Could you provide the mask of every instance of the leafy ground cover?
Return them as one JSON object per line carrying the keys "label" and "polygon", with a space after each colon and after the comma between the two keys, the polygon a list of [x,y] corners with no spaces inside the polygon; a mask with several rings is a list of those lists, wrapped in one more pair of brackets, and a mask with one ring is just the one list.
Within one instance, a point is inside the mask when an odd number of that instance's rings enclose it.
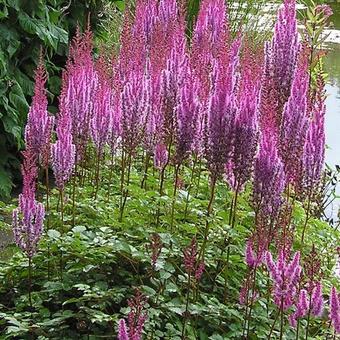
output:
{"label": "leafy ground cover", "polygon": [[[20,252],[1,263],[1,304],[2,330],[9,336],[27,337],[31,334],[40,338],[62,338],[67,339],[112,337],[117,334],[117,321],[128,313],[127,299],[134,295],[136,287],[147,297],[145,330],[146,338],[171,339],[181,338],[184,318],[186,314],[186,334],[188,338],[215,339],[241,339],[245,320],[245,305],[239,304],[239,296],[247,270],[245,259],[245,243],[254,228],[254,213],[249,204],[249,190],[241,195],[235,227],[231,230],[228,213],[233,195],[223,182],[218,187],[213,213],[210,217],[211,227],[205,259],[205,269],[199,281],[193,280],[188,287],[188,274],[185,269],[183,251],[190,245],[192,238],[196,237],[199,243],[203,240],[209,194],[208,172],[203,168],[199,177],[197,168],[185,216],[192,166],[185,166],[181,172],[181,187],[175,201],[175,220],[170,231],[173,184],[173,174],[169,170],[163,196],[159,195],[159,181],[158,172],[150,173],[145,184],[147,189],[141,188],[142,163],[136,162],[133,168],[126,211],[123,221],[119,222],[120,209],[119,164],[115,164],[115,170],[111,176],[111,166],[104,167],[97,199],[93,198],[94,190],[90,180],[91,173],[87,172],[84,186],[76,182],[76,206],[75,225],[72,224],[72,186],[66,191],[64,225],[57,210],[59,193],[54,189],[52,193],[50,223],[41,242],[38,254],[34,257],[32,273],[32,308],[29,307],[28,285],[29,278],[27,257]],[[324,278],[323,283],[327,291],[337,282],[332,273],[335,263],[339,234],[322,221],[313,218],[308,223],[307,245],[314,244],[319,251]],[[270,281],[265,269],[261,269],[257,275],[259,296],[254,303],[249,332],[250,338],[267,339],[276,313],[276,307],[271,303]],[[324,339],[328,331],[328,317],[312,320],[310,338]],[[302,206],[295,205],[293,221],[299,241],[306,216]],[[230,237],[230,255],[228,265],[216,270],[219,259],[226,263],[227,253],[221,254],[225,239]],[[294,329],[285,324],[285,335],[287,339],[296,337]],[[303,258],[308,258],[311,250],[310,246],[303,248]],[[272,333],[273,338],[278,337],[279,326],[278,322]],[[302,245],[297,241],[295,246],[298,250]],[[306,327],[306,320],[302,320],[302,328]],[[190,304],[186,308],[188,294]],[[160,218],[157,224],[158,209]]]}

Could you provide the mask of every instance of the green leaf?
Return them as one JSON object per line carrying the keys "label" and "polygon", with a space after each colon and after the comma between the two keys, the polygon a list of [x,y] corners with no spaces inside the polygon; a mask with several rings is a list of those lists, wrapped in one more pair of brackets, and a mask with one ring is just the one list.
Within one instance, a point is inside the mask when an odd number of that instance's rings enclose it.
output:
{"label": "green leaf", "polygon": [[61,234],[59,231],[52,229],[51,229],[47,231],[48,236],[52,239],[56,240],[60,238]]}

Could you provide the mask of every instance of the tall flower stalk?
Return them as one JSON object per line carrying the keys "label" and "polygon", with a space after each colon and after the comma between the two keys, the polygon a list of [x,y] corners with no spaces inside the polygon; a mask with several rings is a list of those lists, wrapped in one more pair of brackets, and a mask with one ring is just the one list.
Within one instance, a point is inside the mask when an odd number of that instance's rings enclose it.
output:
{"label": "tall flower stalk", "polygon": [[[284,317],[285,311],[292,306],[294,301],[297,290],[297,285],[301,274],[300,257],[300,253],[296,252],[292,260],[288,263],[288,254],[285,250],[281,249],[278,255],[277,262],[274,262],[270,252],[266,252],[266,261],[267,267],[274,284],[273,296],[274,302],[277,306],[281,317],[280,336],[280,340],[283,339]],[[270,339],[271,334],[269,336]]]}
{"label": "tall flower stalk", "polygon": [[111,65],[106,62],[103,57],[98,62],[98,82],[93,101],[93,115],[91,119],[90,126],[91,136],[97,151],[97,157],[95,179],[95,186],[94,199],[97,198],[99,183],[99,178],[100,162],[103,155],[104,149],[109,138],[109,135],[112,130],[112,115],[111,110],[113,110],[111,102],[112,100],[112,94],[110,77],[109,72],[109,68]]}
{"label": "tall flower stalk", "polygon": [[36,254],[39,241],[42,235],[45,215],[45,209],[43,204],[36,201],[35,197],[37,176],[36,155],[30,149],[23,152],[24,160],[22,167],[23,185],[23,190],[19,197],[19,206],[13,210],[12,219],[12,223],[14,238],[16,243],[25,254],[27,256],[29,263],[29,300],[30,306],[32,309],[32,298],[31,294],[32,286],[32,257]]}

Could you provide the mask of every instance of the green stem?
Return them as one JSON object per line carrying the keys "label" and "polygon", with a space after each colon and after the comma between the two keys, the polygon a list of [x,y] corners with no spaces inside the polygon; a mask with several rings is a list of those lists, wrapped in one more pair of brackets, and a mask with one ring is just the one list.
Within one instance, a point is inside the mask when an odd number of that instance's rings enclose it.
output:
{"label": "green stem", "polygon": [[274,329],[276,323],[280,314],[280,309],[278,309],[277,313],[272,325],[268,336],[268,340],[271,340],[271,336]]}
{"label": "green stem", "polygon": [[253,282],[251,294],[251,299],[250,303],[249,312],[247,319],[248,319],[247,332],[247,339],[249,338],[250,328],[250,323],[253,306],[254,301],[255,297],[255,291],[256,281],[256,277],[257,267],[255,267],[254,272]]}
{"label": "green stem", "polygon": [[185,208],[184,215],[184,219],[186,219],[188,211],[189,199],[190,194],[193,182],[194,175],[197,162],[197,153],[194,158],[194,161],[191,173],[191,176],[189,185],[187,193]]}
{"label": "green stem", "polygon": [[297,340],[299,339],[299,335],[300,323],[300,319],[298,319],[297,322],[296,339]]}
{"label": "green stem", "polygon": [[121,207],[120,216],[119,221],[122,222],[127,199],[129,194],[130,177],[131,171],[132,157],[132,153],[130,150],[128,157],[128,168],[127,175],[126,188],[123,194],[123,201]]}
{"label": "green stem", "polygon": [[310,211],[311,199],[311,192],[308,196],[307,200],[309,201],[307,203],[306,216],[304,224],[303,229],[301,240],[301,246],[303,245],[304,241],[305,233],[307,226],[309,218]]}
{"label": "green stem", "polygon": [[97,160],[96,168],[95,179],[95,187],[94,200],[98,199],[97,198],[98,191],[99,187],[99,179],[100,169],[100,165],[101,151],[98,151]]}
{"label": "green stem", "polygon": [[[48,166],[45,167],[46,193],[46,211],[47,219],[46,217],[47,231],[48,231],[50,227],[50,210],[49,199],[50,194],[49,183],[49,179]],[[50,265],[51,254],[50,249],[50,245],[48,242],[47,250],[48,248],[47,257],[47,277],[49,281],[50,279],[50,274],[51,270]]]}
{"label": "green stem", "polygon": [[189,272],[188,277],[188,285],[186,301],[186,305],[184,317],[182,329],[181,339],[184,340],[185,338],[185,332],[187,317],[189,306],[190,293],[191,281],[191,275]]}
{"label": "green stem", "polygon": [[110,198],[111,189],[111,185],[113,173],[114,161],[114,152],[111,152],[111,164],[109,178],[108,188],[107,197],[107,202],[109,202]]}
{"label": "green stem", "polygon": [[[60,189],[60,199],[61,205],[60,203],[61,215],[61,223],[62,221],[61,231],[62,237],[64,234],[64,194],[63,189]],[[63,282],[63,252],[61,248],[60,253],[60,272],[61,282]]]}
{"label": "green stem", "polygon": [[207,209],[207,216],[205,228],[204,235],[203,243],[199,254],[199,260],[204,261],[205,251],[206,246],[209,232],[210,225],[209,220],[210,216],[212,212],[213,204],[215,196],[215,191],[217,179],[215,176],[212,179],[211,187],[211,191],[209,203]]}
{"label": "green stem", "polygon": [[[305,339],[308,340],[309,327],[310,321],[311,312],[311,308],[310,307],[308,313],[307,318],[306,332],[306,336]],[[311,306],[311,296],[310,294],[309,305],[310,306]]]}
{"label": "green stem", "polygon": [[32,259],[30,255],[28,258],[29,269],[28,267],[28,284],[29,292],[28,290],[29,296],[29,301],[31,313],[32,313],[33,306],[32,299]]}
{"label": "green stem", "polygon": [[172,203],[171,210],[171,214],[170,229],[171,233],[173,231],[174,217],[175,205],[177,192],[178,178],[179,174],[180,164],[176,164],[178,165],[175,165],[175,179],[174,186]]}
{"label": "green stem", "polygon": [[75,172],[73,178],[73,184],[72,201],[72,225],[74,228],[75,224],[75,202],[76,184],[77,171],[78,165],[76,161],[75,168]]}
{"label": "green stem", "polygon": [[147,183],[148,171],[151,157],[149,152],[147,152],[145,159],[145,166],[144,171],[143,178],[141,182],[141,188],[144,188],[146,191],[147,185],[146,185]]}
{"label": "green stem", "polygon": [[283,338],[283,334],[284,318],[283,303],[283,297],[281,297],[281,318],[280,333],[280,338],[278,339],[282,340]]}

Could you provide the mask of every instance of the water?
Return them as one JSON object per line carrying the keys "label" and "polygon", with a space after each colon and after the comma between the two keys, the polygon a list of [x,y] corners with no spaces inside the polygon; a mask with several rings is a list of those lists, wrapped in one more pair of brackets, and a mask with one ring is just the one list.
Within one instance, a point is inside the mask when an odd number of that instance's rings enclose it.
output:
{"label": "water", "polygon": [[[325,47],[328,49],[328,53],[325,59],[325,70],[328,74],[329,77],[326,85],[327,95],[326,105],[327,105],[325,130],[326,128],[326,142],[327,146],[326,153],[326,162],[333,170],[336,165],[340,165],[340,4],[333,4],[331,5],[334,14],[331,18],[332,23],[330,27],[325,33],[329,35],[326,41]],[[336,219],[338,211],[340,207],[340,201],[338,198],[330,208],[330,214]],[[338,184],[336,193],[340,196],[340,185]]]}

